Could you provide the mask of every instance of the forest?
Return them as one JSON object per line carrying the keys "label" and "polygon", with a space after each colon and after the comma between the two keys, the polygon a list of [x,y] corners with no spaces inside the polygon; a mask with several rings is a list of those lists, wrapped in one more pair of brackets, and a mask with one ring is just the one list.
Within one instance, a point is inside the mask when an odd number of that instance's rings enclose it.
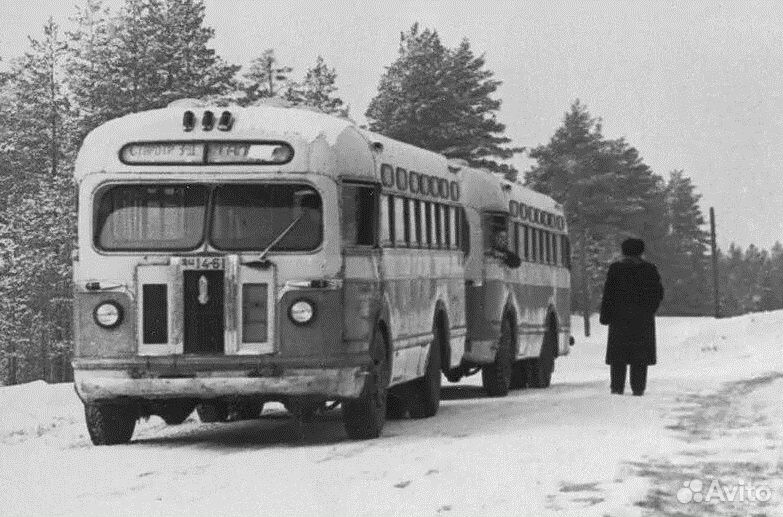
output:
{"label": "forest", "polygon": [[[67,31],[50,19],[21,56],[2,56],[0,63],[0,311],[0,385],[42,379],[51,382],[70,380],[72,264],[75,236],[75,186],[72,180],[73,163],[84,136],[101,123],[130,113],[164,107],[176,99],[199,98],[221,105],[245,106],[272,101],[291,106],[304,106],[351,119],[351,108],[338,96],[337,73],[319,54],[312,55],[312,66],[300,74],[278,60],[273,48],[249,59],[245,67],[227,62],[210,46],[215,32],[205,24],[205,9],[201,0],[125,0],[120,8],[112,11],[99,0],[87,0],[75,9]],[[561,123],[548,142],[526,147],[511,142],[499,117],[502,101],[496,94],[501,83],[466,38],[453,48],[444,45],[436,30],[414,25],[400,34],[398,55],[378,80],[378,90],[364,114],[369,129],[500,174],[551,196],[566,207],[572,248],[572,309],[581,314],[595,312],[600,300],[604,276],[610,262],[618,257],[620,241],[631,236],[646,240],[647,258],[659,266],[666,293],[659,315],[713,315],[712,271],[708,231],[697,188],[683,170],[653,172],[629,141],[604,137],[601,119],[578,100],[566,107]],[[734,245],[718,253],[721,316],[783,308],[783,245],[776,243],[769,251],[753,245],[744,250]],[[535,162],[529,170],[519,172],[509,160],[522,153]]]}

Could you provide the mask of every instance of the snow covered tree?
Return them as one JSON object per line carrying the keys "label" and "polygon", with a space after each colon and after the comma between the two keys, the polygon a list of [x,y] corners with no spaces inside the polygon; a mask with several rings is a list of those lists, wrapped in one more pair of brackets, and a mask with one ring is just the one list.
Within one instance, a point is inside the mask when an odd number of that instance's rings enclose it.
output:
{"label": "snow covered tree", "polygon": [[44,27],[42,40],[30,40],[30,50],[21,58],[15,61],[0,94],[4,101],[0,110],[8,131],[0,149],[0,159],[7,167],[2,167],[3,193],[0,202],[0,290],[4,295],[0,301],[0,360],[5,368],[5,379],[11,383],[39,378],[61,380],[67,378],[67,362],[71,349],[70,326],[70,255],[74,234],[71,165],[75,152],[72,134],[72,117],[63,82],[64,42],[60,39],[58,26],[50,19]]}
{"label": "snow covered tree", "polygon": [[285,94],[285,99],[295,105],[302,105],[315,108],[325,113],[347,116],[347,108],[343,107],[343,100],[334,95],[338,88],[335,84],[336,80],[336,71],[325,63],[323,57],[319,55],[314,66],[308,70],[303,82],[291,82]]}
{"label": "snow covered tree", "polygon": [[523,150],[509,146],[511,140],[504,135],[505,126],[496,120],[501,101],[492,97],[501,83],[493,78],[494,74],[485,68],[485,58],[474,54],[468,41],[464,40],[454,49],[445,48],[437,32],[429,29],[421,30],[416,23],[408,32],[401,34],[398,58],[387,68],[380,81],[377,94],[366,111],[370,129],[390,137],[454,158],[464,159],[470,164],[515,176],[517,170],[502,161]]}
{"label": "snow covered tree", "polygon": [[250,105],[261,99],[268,98],[273,98],[281,95],[288,83],[288,75],[293,71],[291,67],[282,65],[278,62],[273,49],[267,49],[262,55],[252,60],[247,71],[243,76],[245,80],[243,87],[244,97],[238,101],[243,105]]}
{"label": "snow covered tree", "polygon": [[204,6],[202,0],[126,0],[118,14],[111,16],[100,0],[89,0],[84,8],[79,11],[75,19],[79,26],[71,35],[72,56],[69,68],[72,78],[69,83],[88,130],[106,120],[133,112],[162,107],[179,98],[190,97],[198,98],[226,93],[234,88],[234,76],[239,67],[225,63],[208,45],[214,35],[214,30],[204,25]]}
{"label": "snow covered tree", "polygon": [[680,169],[671,172],[666,188],[667,218],[669,229],[666,239],[666,259],[659,263],[666,294],[660,311],[665,314],[688,315],[710,314],[712,308],[711,300],[710,259],[707,254],[709,235],[705,228],[706,222],[699,206],[700,196],[691,181]]}
{"label": "snow covered tree", "polygon": [[529,156],[538,162],[525,175],[527,186],[551,196],[563,205],[567,215],[574,256],[573,280],[577,286],[572,306],[584,313],[585,329],[589,335],[589,316],[599,301],[603,279],[610,260],[618,255],[620,242],[631,235],[646,240],[649,255],[655,260],[663,255],[661,241],[666,234],[665,211],[665,199],[662,179],[653,173],[641,158],[637,150],[622,139],[612,140],[604,138],[600,121],[592,117],[586,107],[577,100],[571,106],[549,143],[532,149]]}

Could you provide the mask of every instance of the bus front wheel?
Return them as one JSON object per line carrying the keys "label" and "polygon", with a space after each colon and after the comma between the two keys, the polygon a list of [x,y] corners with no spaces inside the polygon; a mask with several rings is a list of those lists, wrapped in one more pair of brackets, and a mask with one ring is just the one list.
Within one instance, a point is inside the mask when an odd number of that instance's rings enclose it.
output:
{"label": "bus front wheel", "polygon": [[373,364],[367,377],[362,395],[357,399],[348,399],[343,402],[343,424],[350,439],[369,439],[379,437],[385,423],[388,386],[390,378],[390,366],[387,354],[385,339],[382,331],[379,327],[374,333],[371,347],[373,358]]}
{"label": "bus front wheel", "polygon": [[443,341],[442,331],[437,327],[434,334],[434,339],[430,346],[426,369],[425,376],[415,381],[416,389],[409,406],[411,418],[427,418],[435,416],[438,411],[440,402],[441,380],[441,348]]}
{"label": "bus front wheel", "polygon": [[114,445],[128,443],[133,435],[137,419],[137,412],[135,408],[125,405],[105,403],[104,404],[90,403],[85,405],[85,414],[87,427],[93,445]]}
{"label": "bus front wheel", "polygon": [[510,318],[506,317],[502,320],[501,329],[501,333],[494,363],[482,366],[482,380],[483,386],[489,396],[494,397],[501,397],[507,395],[511,384],[512,371],[513,365],[513,333],[512,324]]}
{"label": "bus front wheel", "polygon": [[550,386],[554,365],[557,342],[557,332],[555,326],[550,324],[544,338],[540,355],[539,357],[531,360],[529,366],[528,382],[531,387],[536,388],[546,388]]}

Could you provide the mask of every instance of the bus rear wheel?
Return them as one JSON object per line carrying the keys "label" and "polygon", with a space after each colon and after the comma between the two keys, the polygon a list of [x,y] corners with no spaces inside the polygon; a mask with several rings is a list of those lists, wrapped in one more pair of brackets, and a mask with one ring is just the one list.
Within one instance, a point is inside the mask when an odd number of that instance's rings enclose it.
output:
{"label": "bus rear wheel", "polygon": [[550,324],[544,338],[541,351],[540,356],[530,361],[528,370],[529,374],[528,382],[531,387],[536,388],[546,388],[550,386],[554,365],[557,342],[557,336],[556,329],[553,324]]}
{"label": "bus rear wheel", "polygon": [[502,320],[501,329],[501,333],[494,363],[482,366],[482,380],[483,386],[489,396],[494,397],[501,397],[507,395],[511,384],[513,361],[513,332],[510,318],[506,317]]}
{"label": "bus rear wheel", "polygon": [[114,445],[128,443],[133,435],[137,419],[137,412],[135,408],[127,405],[104,403],[105,404],[89,403],[85,405],[86,422],[90,438],[94,445]]}
{"label": "bus rear wheel", "polygon": [[427,363],[425,376],[415,381],[416,387],[415,392],[409,404],[409,409],[411,418],[427,418],[435,416],[438,411],[440,402],[441,380],[441,348],[443,341],[442,331],[437,327],[434,334],[434,339],[430,346]]}
{"label": "bus rear wheel", "polygon": [[348,399],[343,402],[343,421],[346,432],[351,439],[369,439],[379,437],[385,423],[388,386],[390,378],[390,366],[386,351],[385,338],[381,329],[377,328],[374,333],[371,347],[373,359],[373,364],[367,377],[362,395],[357,399]]}

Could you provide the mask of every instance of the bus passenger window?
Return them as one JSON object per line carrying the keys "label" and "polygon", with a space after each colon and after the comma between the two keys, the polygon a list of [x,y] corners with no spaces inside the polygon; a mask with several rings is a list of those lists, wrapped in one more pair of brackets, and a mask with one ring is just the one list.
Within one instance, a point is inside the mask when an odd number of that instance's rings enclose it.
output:
{"label": "bus passenger window", "polygon": [[552,259],[551,252],[551,234],[547,231],[544,232],[545,236],[545,240],[546,246],[545,245],[546,258],[546,262],[547,264],[551,263]]}
{"label": "bus passenger window", "polygon": [[460,207],[459,211],[460,215],[460,234],[461,248],[465,256],[469,256],[470,252],[470,229],[469,224],[467,219],[467,215],[464,209]]}
{"label": "bus passenger window", "polygon": [[408,201],[411,205],[411,209],[409,209],[409,225],[411,229],[411,245],[418,248],[421,244],[421,214],[420,201],[412,199]]}
{"label": "bus passenger window", "polygon": [[553,234],[552,239],[552,254],[553,264],[559,265],[560,252],[559,235]]}
{"label": "bus passenger window", "polygon": [[531,235],[531,261],[536,262],[538,261],[538,256],[537,233],[537,229],[533,228],[530,229]]}
{"label": "bus passenger window", "polygon": [[523,225],[524,237],[524,260],[530,260],[530,233],[528,225]]}
{"label": "bus passenger window", "polygon": [[380,204],[380,246],[387,246],[391,245],[390,225],[391,217],[389,210],[390,204],[388,196],[382,194]]}
{"label": "bus passenger window", "polygon": [[444,205],[442,208],[443,215],[444,229],[444,247],[447,249],[451,249],[452,243],[452,224],[451,214],[452,210],[450,206]]}
{"label": "bus passenger window", "polygon": [[395,233],[395,238],[394,240],[395,246],[404,246],[407,244],[406,225],[404,207],[406,199],[401,197],[394,197],[394,217],[395,221],[394,225]]}
{"label": "bus passenger window", "polygon": [[389,237],[389,245],[394,246],[396,239],[396,228],[395,205],[395,200],[394,196],[388,196],[388,215]]}
{"label": "bus passenger window", "polygon": [[420,247],[423,243],[422,220],[422,215],[421,200],[414,200],[414,217],[415,239],[416,245]]}
{"label": "bus passenger window", "polygon": [[343,188],[342,195],[342,237],[344,246],[358,245],[363,246],[375,246],[375,217],[376,211],[375,204],[377,192],[375,186],[355,185],[345,184]]}
{"label": "bus passenger window", "polygon": [[452,249],[459,250],[459,209],[455,206],[448,210],[451,215],[451,245]]}
{"label": "bus passenger window", "polygon": [[426,231],[426,240],[427,246],[431,248],[433,243],[432,204],[429,202],[425,202],[425,208],[424,212]]}
{"label": "bus passenger window", "polygon": [[435,223],[435,243],[437,248],[440,248],[442,244],[442,212],[440,204],[434,203],[433,206],[433,216]]}
{"label": "bus passenger window", "polygon": [[406,245],[410,246],[411,242],[412,227],[410,223],[411,219],[410,200],[406,198],[402,198],[403,210],[402,210],[404,222],[404,240]]}

